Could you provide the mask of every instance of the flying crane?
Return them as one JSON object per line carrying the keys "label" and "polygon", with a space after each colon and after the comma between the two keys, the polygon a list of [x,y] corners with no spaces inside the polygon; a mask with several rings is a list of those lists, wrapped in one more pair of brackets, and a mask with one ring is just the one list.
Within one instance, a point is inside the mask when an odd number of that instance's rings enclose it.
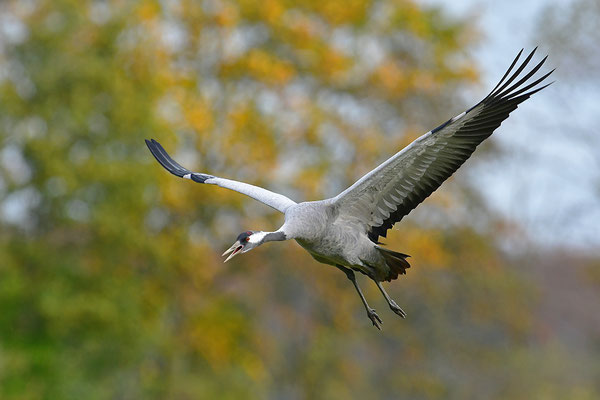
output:
{"label": "flying crane", "polygon": [[242,193],[283,213],[285,217],[284,224],[275,232],[249,231],[241,233],[233,244],[223,255],[226,262],[239,254],[245,253],[267,242],[294,239],[319,262],[332,265],[344,272],[355,288],[373,325],[381,330],[382,319],[368,304],[356,280],[355,271],[365,274],[375,282],[393,312],[405,319],[406,313],[389,297],[381,282],[395,280],[409,268],[408,255],[385,248],[379,242],[379,237],[386,237],[387,231],[428,197],[468,159],[480,143],[491,135],[518,105],[553,82],[539,86],[554,70],[534,80],[534,76],[546,61],[547,55],[527,73],[522,73],[536,52],[535,48],[511,74],[524,50],[520,51],[496,87],[479,103],[423,135],[365,175],[337,196],[324,200],[298,203],[280,194],[246,183],[188,170],[174,161],[156,140],[146,140],[146,144],[158,162],[173,175],[199,183],[215,185]]}

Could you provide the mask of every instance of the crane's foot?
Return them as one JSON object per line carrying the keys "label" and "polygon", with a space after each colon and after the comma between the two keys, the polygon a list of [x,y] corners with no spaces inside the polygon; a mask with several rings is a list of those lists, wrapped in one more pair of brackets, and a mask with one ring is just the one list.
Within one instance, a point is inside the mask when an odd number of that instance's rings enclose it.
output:
{"label": "crane's foot", "polygon": [[381,330],[381,324],[383,323],[381,319],[377,314],[374,309],[368,308],[367,310],[367,314],[369,318],[377,329]]}
{"label": "crane's foot", "polygon": [[392,300],[390,300],[389,305],[391,310],[398,315],[403,318],[406,318],[407,314]]}

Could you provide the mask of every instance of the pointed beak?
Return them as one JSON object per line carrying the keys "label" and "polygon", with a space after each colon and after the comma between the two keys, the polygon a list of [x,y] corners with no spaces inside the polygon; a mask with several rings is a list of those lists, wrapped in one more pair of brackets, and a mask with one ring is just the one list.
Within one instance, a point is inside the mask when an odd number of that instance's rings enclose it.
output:
{"label": "pointed beak", "polygon": [[230,255],[225,259],[224,263],[228,261],[239,253],[243,248],[243,247],[238,240],[237,242],[232,245],[229,249],[224,252],[222,256],[226,256],[228,254]]}

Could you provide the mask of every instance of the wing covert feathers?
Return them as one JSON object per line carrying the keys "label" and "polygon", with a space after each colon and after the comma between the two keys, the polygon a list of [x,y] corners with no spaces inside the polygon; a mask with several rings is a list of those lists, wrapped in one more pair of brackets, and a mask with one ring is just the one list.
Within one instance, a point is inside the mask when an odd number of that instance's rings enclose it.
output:
{"label": "wing covert feathers", "polygon": [[430,195],[468,159],[480,143],[491,135],[518,105],[535,93],[548,86],[548,83],[540,86],[553,70],[538,78],[533,78],[547,60],[546,56],[527,72],[524,72],[535,54],[535,49],[519,64],[523,49],[519,52],[502,78],[490,93],[481,101],[474,106],[423,135],[368,173],[333,199],[340,213],[364,227],[373,243],[377,243],[379,237],[386,237],[387,231]]}
{"label": "wing covert feathers", "polygon": [[[433,144],[429,144],[424,155],[413,158],[410,165],[417,173],[401,174],[399,185],[411,187],[410,191],[397,190],[398,185],[387,185],[389,196],[381,198],[385,205],[390,205],[390,198],[401,200],[392,205],[397,208],[385,210],[381,223],[371,224],[368,235],[372,241],[377,242],[379,236],[386,237],[387,231],[432,193],[466,161],[481,142],[491,135],[518,105],[553,82],[538,87],[554,70],[550,71],[532,82],[528,83],[546,61],[547,55],[528,72],[518,79],[535,54],[536,47],[525,59],[511,75],[511,72],[518,62],[523,50],[520,51],[500,81],[483,100],[462,114],[449,120],[426,134],[432,136]],[[423,151],[417,145],[415,151]]]}

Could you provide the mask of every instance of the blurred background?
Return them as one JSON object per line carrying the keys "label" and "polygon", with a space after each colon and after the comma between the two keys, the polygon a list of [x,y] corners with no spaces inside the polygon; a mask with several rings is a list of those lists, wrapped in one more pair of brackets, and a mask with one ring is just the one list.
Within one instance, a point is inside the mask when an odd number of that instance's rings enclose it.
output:
{"label": "blurred background", "polygon": [[[143,1],[8,0],[0,3],[0,399],[317,399],[379,398],[386,399],[498,398],[595,399],[600,397],[600,137],[597,132],[600,77],[600,4],[595,0],[534,1],[298,0],[183,0]],[[339,270],[317,263],[295,243],[269,244],[224,265],[220,256],[242,230],[277,230],[283,216],[237,193],[175,179],[154,162],[142,139],[155,137],[186,167],[261,185],[302,202],[335,195],[411,140],[474,104],[495,85],[517,52],[540,45],[539,58],[547,54],[557,82],[525,103],[451,180],[387,235],[388,247],[412,255],[410,271],[385,287],[409,315],[404,321],[390,311],[374,285],[360,278],[366,296],[385,322],[381,333],[372,327],[352,286]]]}

